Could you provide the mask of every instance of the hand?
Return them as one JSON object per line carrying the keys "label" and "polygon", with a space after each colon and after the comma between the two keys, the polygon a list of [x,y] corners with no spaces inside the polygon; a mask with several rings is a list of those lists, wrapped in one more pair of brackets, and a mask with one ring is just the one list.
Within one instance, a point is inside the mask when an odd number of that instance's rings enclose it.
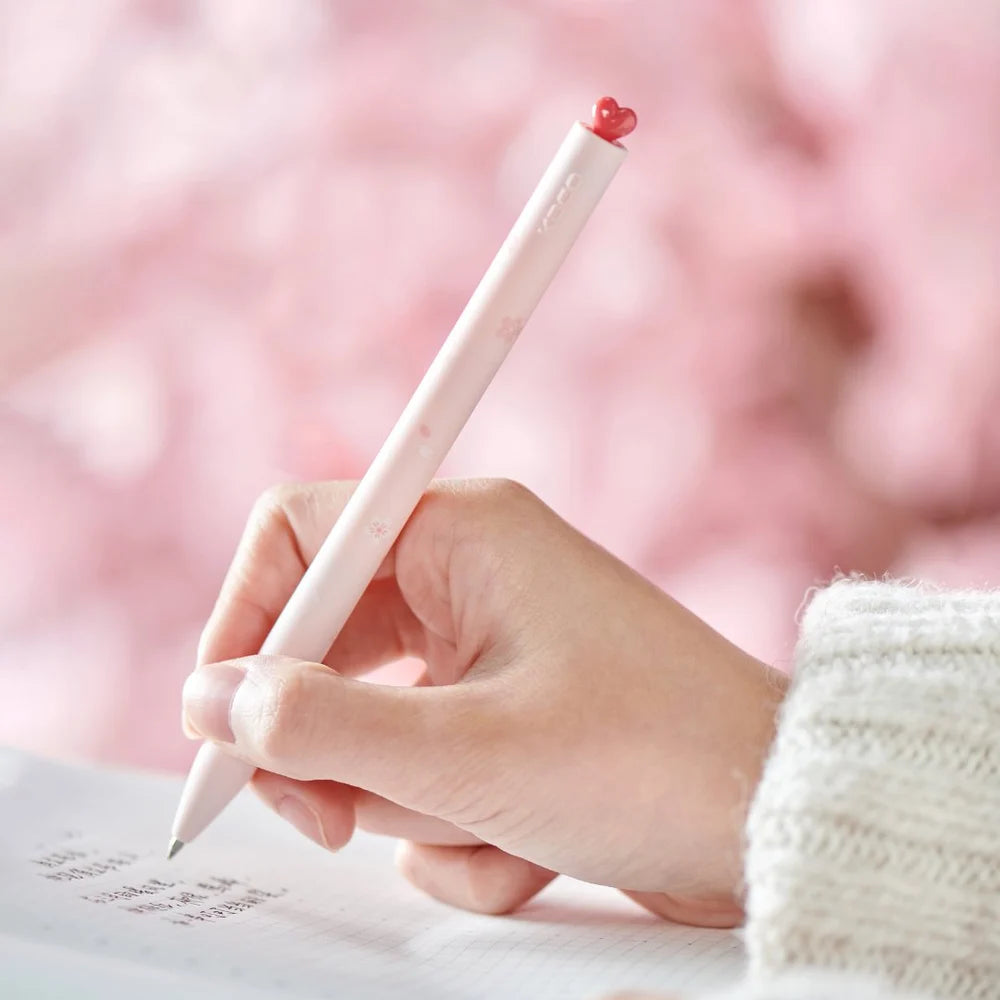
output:
{"label": "hand", "polygon": [[[502,482],[443,482],[427,492],[322,665],[254,654],[351,493],[352,484],[330,483],[270,490],[256,506],[201,642],[199,664],[183,691],[187,734],[217,741],[261,769],[253,781],[263,799],[310,836],[332,849],[347,843],[355,826],[405,839],[400,867],[413,882],[441,900],[475,910],[500,913],[520,906],[558,873],[621,888],[651,910],[678,921],[726,927],[740,920],[742,824],[771,740],[785,678],[736,648],[629,568],[577,532],[522,487]],[[392,687],[358,680],[367,670],[405,655],[421,658],[427,669],[414,687]]]}

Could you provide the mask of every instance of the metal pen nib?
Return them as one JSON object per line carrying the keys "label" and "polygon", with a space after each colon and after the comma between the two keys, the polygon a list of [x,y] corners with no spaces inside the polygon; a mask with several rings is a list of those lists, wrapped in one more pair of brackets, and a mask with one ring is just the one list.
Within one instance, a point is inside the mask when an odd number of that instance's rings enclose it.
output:
{"label": "metal pen nib", "polygon": [[168,860],[174,858],[184,845],[184,843],[178,839],[174,838],[169,843],[167,856]]}

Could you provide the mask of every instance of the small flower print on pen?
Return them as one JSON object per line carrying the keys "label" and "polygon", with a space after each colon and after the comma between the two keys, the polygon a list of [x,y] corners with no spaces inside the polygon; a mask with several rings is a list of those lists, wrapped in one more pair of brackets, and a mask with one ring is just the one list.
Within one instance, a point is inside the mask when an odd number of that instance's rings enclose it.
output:
{"label": "small flower print on pen", "polygon": [[387,536],[389,532],[389,528],[385,521],[379,520],[373,520],[368,527],[368,532],[371,537],[376,540],[381,540]]}
{"label": "small flower print on pen", "polygon": [[499,327],[495,333],[498,337],[508,343],[513,343],[522,331],[524,324],[524,320],[520,318],[507,316],[502,319]]}

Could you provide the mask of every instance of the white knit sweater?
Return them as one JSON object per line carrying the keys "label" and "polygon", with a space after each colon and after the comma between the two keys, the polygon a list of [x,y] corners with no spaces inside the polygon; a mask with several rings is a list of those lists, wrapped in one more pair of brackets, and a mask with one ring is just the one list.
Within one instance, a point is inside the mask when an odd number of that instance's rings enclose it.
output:
{"label": "white knit sweater", "polygon": [[816,594],[803,618],[794,682],[783,709],[777,737],[749,816],[746,862],[751,980],[726,1000],[835,1000],[921,996],[945,999],[1000,998],[1000,592],[939,592],[925,587],[843,580]]}

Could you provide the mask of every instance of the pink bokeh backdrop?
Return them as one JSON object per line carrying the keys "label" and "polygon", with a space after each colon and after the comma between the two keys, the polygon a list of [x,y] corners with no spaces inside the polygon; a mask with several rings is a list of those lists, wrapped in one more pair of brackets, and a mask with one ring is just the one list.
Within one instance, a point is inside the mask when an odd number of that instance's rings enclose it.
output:
{"label": "pink bokeh backdrop", "polygon": [[519,478],[566,517],[756,654],[786,665],[804,592],[839,569],[980,585],[1000,581],[1000,16],[991,0],[540,0],[504,3],[374,0],[90,0],[0,0],[0,654],[0,740],[50,753],[181,768],[192,751],[178,730],[179,690],[252,499],[270,482],[359,476],[414,386],[570,123],[606,92],[640,112],[628,162],[447,463],[446,474]]}

